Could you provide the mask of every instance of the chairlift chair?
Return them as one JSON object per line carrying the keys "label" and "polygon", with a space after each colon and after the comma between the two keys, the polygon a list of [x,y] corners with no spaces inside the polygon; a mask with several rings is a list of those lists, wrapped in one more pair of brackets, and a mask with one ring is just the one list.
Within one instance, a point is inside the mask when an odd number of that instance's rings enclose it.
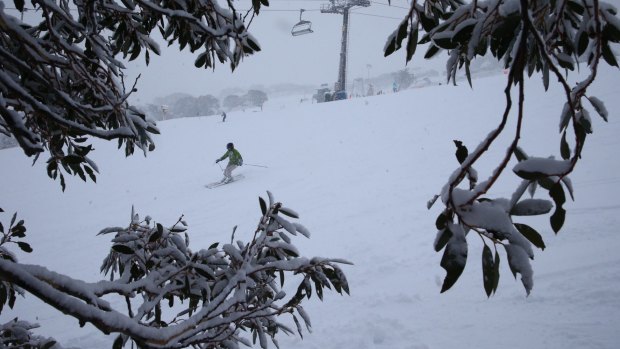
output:
{"label": "chairlift chair", "polygon": [[311,22],[306,20],[302,20],[302,14],[305,10],[304,9],[300,9],[300,21],[292,27],[291,33],[293,36],[297,36],[306,34],[313,33],[313,30],[311,28]]}

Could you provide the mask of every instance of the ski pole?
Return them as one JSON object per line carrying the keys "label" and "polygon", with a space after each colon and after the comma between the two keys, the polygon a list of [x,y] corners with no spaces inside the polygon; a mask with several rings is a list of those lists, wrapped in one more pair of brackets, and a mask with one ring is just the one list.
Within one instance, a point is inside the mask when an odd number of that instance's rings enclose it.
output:
{"label": "ski pole", "polygon": [[253,166],[257,167],[268,168],[267,166],[262,165],[250,164],[244,163],[244,165],[249,166]]}

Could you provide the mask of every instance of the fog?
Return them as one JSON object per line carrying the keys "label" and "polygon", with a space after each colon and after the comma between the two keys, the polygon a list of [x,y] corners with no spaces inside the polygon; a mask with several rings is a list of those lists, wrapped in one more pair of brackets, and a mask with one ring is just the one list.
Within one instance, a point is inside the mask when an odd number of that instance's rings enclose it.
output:
{"label": "fog", "polygon": [[[237,87],[246,89],[253,86],[262,85],[266,86],[283,83],[295,83],[317,85],[326,83],[332,86],[337,79],[343,16],[338,14],[320,13],[320,7],[329,1],[317,0],[306,0],[294,1],[272,0],[269,7],[262,9],[249,26],[249,30],[259,41],[262,51],[247,57],[233,73],[228,63],[218,65],[214,69],[199,69],[194,67],[195,56],[187,50],[179,52],[177,45],[169,46],[159,37],[162,50],[161,56],[151,55],[150,65],[146,67],[143,56],[127,64],[129,76],[133,79],[141,74],[133,101],[139,104],[149,103],[155,98],[178,92],[186,93],[196,96],[206,94],[216,95],[224,89]],[[405,16],[409,7],[405,0],[393,0],[389,6],[387,0],[371,1],[371,7],[354,7],[350,14],[347,72],[349,82],[361,77],[366,78],[406,68],[412,70],[422,67],[432,67],[438,70],[443,70],[445,55],[430,61],[423,60],[423,47],[418,48],[422,53],[406,66],[404,52],[398,52],[387,58],[382,53],[387,38]],[[291,28],[300,20],[299,9],[305,9],[302,18],[311,22],[313,33],[297,36],[291,36]],[[250,0],[236,1],[237,8],[250,9]]]}

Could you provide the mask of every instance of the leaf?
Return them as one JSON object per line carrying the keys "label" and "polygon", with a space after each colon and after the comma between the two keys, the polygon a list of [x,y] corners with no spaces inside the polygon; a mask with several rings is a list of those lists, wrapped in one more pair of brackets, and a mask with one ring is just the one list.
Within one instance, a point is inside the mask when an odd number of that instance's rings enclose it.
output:
{"label": "leaf", "polygon": [[517,170],[519,171],[512,171],[520,177],[527,180],[536,180],[544,178],[546,178],[549,176],[546,174],[541,172],[535,171]]}
{"label": "leaf", "polygon": [[608,112],[603,102],[599,99],[593,96],[589,96],[591,97],[586,97],[592,105],[598,114],[607,122],[608,120]]}
{"label": "leaf", "polygon": [[407,51],[406,56],[406,63],[410,61],[412,58],[416,50],[417,46],[418,36],[419,34],[417,24],[413,26],[411,31],[410,31],[408,40],[406,48]]}
{"label": "leaf", "polygon": [[519,147],[516,147],[513,152],[518,161],[522,161],[528,159],[528,157],[524,151]]}
{"label": "leaf", "polygon": [[482,258],[483,282],[484,288],[488,298],[493,293],[493,286],[495,285],[494,264],[493,255],[490,248],[485,244],[483,249]]}
{"label": "leaf", "polygon": [[247,38],[246,40],[250,48],[251,47],[255,52],[261,51],[261,49],[259,45],[254,41],[250,38]]}
{"label": "leaf", "polygon": [[518,162],[513,168],[513,172],[523,179],[532,180],[536,180],[564,173],[570,169],[570,162],[563,160],[558,160],[551,158],[531,158]]}
{"label": "leaf", "polygon": [[94,183],[96,183],[96,176],[92,168],[88,166],[84,166],[84,168],[86,172]]}
{"label": "leaf", "polygon": [[438,230],[442,230],[442,229],[446,228],[447,220],[448,222],[448,217],[445,211],[438,216],[435,223]]}
{"label": "leaf", "polygon": [[299,217],[299,216],[296,212],[289,208],[283,207],[281,207],[279,211],[281,213],[287,216],[298,219]]}
{"label": "leaf", "polygon": [[463,145],[461,141],[457,140],[453,140],[457,149],[455,153],[455,155],[459,164],[461,164],[465,161],[469,154],[468,151],[467,147]]}
{"label": "leaf", "polygon": [[556,234],[560,231],[563,225],[564,224],[566,211],[562,208],[558,207],[554,213],[550,218],[550,222],[552,228]]}
{"label": "leaf", "polygon": [[217,243],[213,243],[208,249],[210,250],[211,249],[217,248],[219,244],[219,242],[215,242]]}
{"label": "leaf", "polygon": [[440,48],[449,50],[454,49],[458,46],[458,43],[453,41],[452,38],[452,32],[448,31],[444,32],[438,33],[438,35],[433,36],[432,39],[433,43]]}
{"label": "leaf", "polygon": [[429,33],[436,26],[437,22],[432,18],[427,17],[425,13],[420,13],[419,11],[418,16],[422,27],[426,33]]}
{"label": "leaf", "polygon": [[466,60],[465,63],[466,75],[468,82],[470,86],[470,88],[473,88],[471,77],[470,68],[470,64],[469,60]]}
{"label": "leaf", "polygon": [[122,349],[123,345],[123,340],[122,335],[119,335],[115,340],[113,344],[112,349]]}
{"label": "leaf", "polygon": [[494,281],[493,288],[493,292],[496,292],[499,283],[500,275],[499,269],[500,265],[500,257],[496,249],[495,254],[495,260],[493,266],[493,273]]}
{"label": "leaf", "polygon": [[555,203],[557,207],[561,207],[566,201],[564,190],[561,184],[559,183],[555,183],[551,188],[549,192],[550,197],[551,196]]}
{"label": "leaf", "polygon": [[260,0],[252,0],[252,6],[254,10],[255,14],[259,14],[261,4]]}
{"label": "leaf", "polygon": [[546,246],[540,234],[536,230],[525,224],[514,223],[515,226],[523,236],[531,242],[535,246],[543,250],[547,247]]}
{"label": "leaf", "polygon": [[517,273],[521,274],[521,280],[524,287],[529,296],[531,290],[533,286],[533,272],[531,267],[530,260],[528,254],[521,246],[512,244],[506,244],[508,245],[503,245],[506,251],[508,258],[508,263],[511,270],[515,278]]}
{"label": "leaf", "polygon": [[265,202],[263,198],[262,200],[262,197],[259,197],[259,202],[263,216],[267,213],[267,207]]}
{"label": "leaf", "polygon": [[64,177],[61,173],[60,175],[61,187],[63,192],[65,191],[66,187],[66,185]]}
{"label": "leaf", "polygon": [[565,220],[565,211],[562,207],[566,200],[565,194],[562,185],[558,182],[553,185],[549,190],[549,194],[554,201],[556,205],[556,209],[554,213],[550,218],[551,226],[555,233],[557,234],[563,225]]}
{"label": "leaf", "polygon": [[604,59],[610,66],[614,66],[618,67],[618,64],[614,54],[611,50],[607,41],[604,41],[602,45],[602,54]]}
{"label": "leaf", "polygon": [[570,120],[572,116],[570,105],[569,106],[568,102],[564,104],[561,114],[560,119],[560,132],[561,132],[566,129]]}
{"label": "leaf", "polygon": [[456,282],[462,273],[465,267],[467,256],[467,245],[462,228],[452,225],[454,227],[461,230],[461,234],[457,234],[453,233],[452,236],[446,246],[440,265],[447,272],[441,290],[442,293],[450,289]]}
{"label": "leaf", "polygon": [[206,271],[201,269],[202,268],[194,268],[195,271],[200,275],[205,278],[209,280],[213,280],[213,276],[212,276],[207,272]]}
{"label": "leaf", "polygon": [[564,53],[560,52],[556,56],[558,63],[562,68],[570,70],[574,70],[574,68],[573,59],[568,55]]}
{"label": "leaf", "polygon": [[584,131],[588,134],[591,134],[593,131],[590,117],[588,112],[586,109],[582,109],[577,113],[577,117],[578,123],[582,126]]}
{"label": "leaf", "polygon": [[389,37],[388,38],[388,43],[386,43],[386,45],[384,49],[384,57],[386,57],[390,55],[394,52],[396,51],[396,39],[394,35],[393,35]]}
{"label": "leaf", "polygon": [[583,55],[586,50],[589,43],[589,41],[588,36],[586,31],[580,31],[578,34],[577,39],[578,39],[576,47],[577,47],[577,55],[579,56]]}
{"label": "leaf", "polygon": [[194,63],[195,67],[200,68],[204,66],[205,66],[209,52],[203,52],[199,54]]}
{"label": "leaf", "polygon": [[[616,23],[613,23],[608,20],[608,22],[604,27],[602,33],[603,33],[603,37],[615,43],[619,43],[620,41],[620,23],[616,20],[612,21]],[[614,13],[608,12],[610,13],[609,17],[617,16],[616,15],[616,13]],[[605,11],[603,14],[606,15]],[[609,16],[604,16],[607,17]]]}
{"label": "leaf", "polygon": [[543,83],[545,91],[547,91],[549,87],[549,79],[550,71],[549,67],[545,62],[543,65]]}
{"label": "leaf", "polygon": [[407,37],[408,19],[409,18],[405,18],[399,25],[399,27],[389,36],[384,49],[384,58],[396,51],[400,49],[402,45],[402,41]]}
{"label": "leaf", "polygon": [[151,236],[149,239],[149,243],[152,243],[160,238],[163,234],[163,226],[159,223],[157,223],[156,226],[156,230]]}
{"label": "leaf", "polygon": [[8,302],[9,308],[13,309],[16,299],[15,293],[14,290],[11,290],[9,293],[9,298]]}
{"label": "leaf", "polygon": [[566,160],[570,159],[570,148],[566,140],[566,131],[564,131],[561,140],[561,144],[560,149],[561,155],[564,160]]}
{"label": "leaf", "polygon": [[11,229],[11,232],[12,236],[21,238],[25,237],[26,228],[24,226],[22,220],[22,223],[17,225]]}
{"label": "leaf", "polygon": [[431,58],[438,53],[440,49],[436,46],[433,44],[431,44],[426,52],[424,57],[425,59],[429,59]]}
{"label": "leaf", "polygon": [[115,251],[122,254],[132,254],[135,252],[131,248],[125,245],[117,244],[118,245],[113,245],[112,248]]}
{"label": "leaf", "polygon": [[31,253],[33,250],[29,244],[25,242],[17,242],[18,245],[22,251],[29,253]]}
{"label": "leaf", "polygon": [[439,231],[438,231],[436,239],[434,246],[435,251],[438,252],[442,250],[448,242],[452,236],[452,233],[447,226],[445,228]]}
{"label": "leaf", "polygon": [[299,334],[302,339],[303,339],[302,328],[300,323],[295,315],[292,315],[297,328]]}
{"label": "leaf", "polygon": [[459,43],[466,44],[470,39],[472,35],[474,28],[479,21],[476,19],[470,18],[460,23],[455,27],[454,34],[452,40]]}
{"label": "leaf", "polygon": [[511,209],[510,214],[517,216],[529,216],[540,215],[548,213],[553,208],[553,204],[549,200],[529,198],[530,199],[524,199],[515,204],[515,206]]}
{"label": "leaf", "polygon": [[23,0],[14,0],[14,4],[17,10],[21,11],[19,12],[24,12],[24,7],[25,1]]}

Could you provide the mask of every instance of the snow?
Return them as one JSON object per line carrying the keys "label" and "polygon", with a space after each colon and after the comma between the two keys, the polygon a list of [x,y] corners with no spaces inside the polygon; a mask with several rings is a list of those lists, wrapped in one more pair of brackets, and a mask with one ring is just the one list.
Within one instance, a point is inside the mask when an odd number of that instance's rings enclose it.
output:
{"label": "snow", "polygon": [[[525,264],[520,266],[527,284],[531,275],[534,285],[529,296],[512,276],[504,250],[499,249],[501,277],[497,293],[489,299],[484,292],[480,259],[483,245],[476,234],[468,234],[468,262],[459,280],[449,291],[439,294],[445,271],[439,265],[442,253],[434,253],[435,221],[443,206],[437,203],[428,211],[426,201],[440,192],[443,185],[459,165],[454,156],[454,138],[472,149],[502,120],[506,74],[474,80],[473,90],[462,80],[457,87],[444,85],[403,91],[399,93],[321,104],[298,104],[299,97],[267,101],[262,112],[230,112],[225,124],[216,116],[172,120],[158,123],[161,134],[155,136],[156,149],[145,158],[139,155],[126,158],[113,142],[96,141],[91,157],[98,165],[97,183],[82,183],[79,178],[67,178],[67,190],[62,194],[59,184],[47,178],[44,158],[34,165],[19,149],[0,150],[2,223],[7,221],[15,210],[28,228],[26,239],[35,251],[29,254],[13,249],[20,262],[45,266],[48,270],[86,281],[94,289],[101,289],[99,267],[110,246],[111,235],[96,235],[105,227],[126,225],[132,209],[169,227],[183,215],[193,250],[207,249],[213,242],[229,242],[235,225],[235,240],[249,241],[261,216],[257,196],[267,197],[266,190],[300,216],[298,232],[312,232],[312,238],[297,236],[293,242],[303,257],[343,258],[355,264],[343,266],[352,292],[348,297],[326,292],[323,303],[313,296],[301,311],[312,321],[312,333],[304,332],[304,338],[283,335],[278,338],[281,348],[307,349],[454,348],[617,348],[620,342],[617,326],[620,316],[620,239],[617,228],[620,224],[620,160],[617,155],[620,105],[616,88],[620,72],[604,65],[589,93],[603,101],[610,114],[609,123],[594,117],[595,132],[587,138],[583,155],[571,177],[577,200],[564,203],[568,219],[557,236],[550,227],[548,215],[517,217],[540,232],[548,248],[536,252],[532,274]],[[560,157],[556,118],[563,105],[564,92],[552,83],[546,94],[539,75],[526,81],[526,113],[521,140],[524,151],[533,157]],[[0,316],[0,324],[17,317],[42,325],[33,331],[45,337],[55,337],[65,348],[110,348],[115,335],[102,335],[89,323],[84,327],[32,297],[18,298],[14,310],[5,309]],[[220,168],[212,162],[232,140],[248,163],[234,171],[245,179],[213,189],[204,189],[204,185],[222,177]],[[481,178],[488,178],[514,135],[508,123],[506,132],[475,167]],[[486,197],[510,197],[522,180],[507,170]],[[548,199],[546,191],[538,189],[535,198]],[[296,328],[289,316],[280,320]],[[67,279],[67,288],[76,282]]]}

